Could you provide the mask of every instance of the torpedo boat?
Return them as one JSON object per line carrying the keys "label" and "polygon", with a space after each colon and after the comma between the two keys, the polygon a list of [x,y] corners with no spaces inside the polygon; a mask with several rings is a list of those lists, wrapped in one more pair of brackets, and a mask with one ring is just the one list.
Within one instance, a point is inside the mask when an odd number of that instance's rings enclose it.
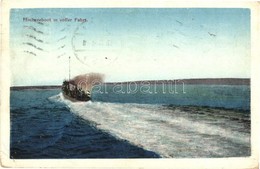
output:
{"label": "torpedo boat", "polygon": [[86,91],[81,88],[77,86],[78,85],[73,82],[75,81],[69,80],[71,81],[64,80],[66,81],[63,81],[62,87],[62,91],[63,95],[65,98],[70,100],[74,102],[79,101],[87,101],[91,100],[91,95],[89,91],[88,90]]}
{"label": "torpedo boat", "polygon": [[102,85],[102,84],[104,81],[104,75],[99,73],[89,73],[78,75],[74,77],[71,80],[70,76],[71,72],[70,65],[70,56],[69,59],[69,79],[63,81],[61,89],[64,97],[65,98],[74,102],[80,101],[84,101],[85,102],[91,100],[91,95],[93,87],[97,85]]}
{"label": "torpedo boat", "polygon": [[67,99],[74,102],[81,101],[87,101],[91,100],[91,95],[90,90],[88,90],[84,85],[83,87],[81,83],[78,82],[77,78],[76,80],[76,76],[74,79],[70,79],[70,56],[69,59],[69,80],[64,80],[62,84],[62,88],[61,88],[63,96]]}

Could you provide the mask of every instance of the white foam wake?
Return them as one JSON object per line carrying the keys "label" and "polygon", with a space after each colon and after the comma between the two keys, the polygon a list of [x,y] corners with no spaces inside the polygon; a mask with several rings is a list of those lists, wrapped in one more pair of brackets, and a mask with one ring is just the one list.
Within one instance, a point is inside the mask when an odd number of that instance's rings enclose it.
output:
{"label": "white foam wake", "polygon": [[[173,110],[154,105],[126,104],[95,102],[72,102],[63,98],[62,93],[61,95],[51,98],[65,103],[70,108],[72,112],[81,117],[96,124],[98,128],[110,133],[111,134],[116,137],[127,140],[133,144],[148,150],[153,151],[159,154],[163,157],[200,157],[223,156],[229,156],[236,155],[241,150],[236,150],[236,146],[239,145],[245,146],[250,144],[250,134],[236,131],[226,127],[211,124],[207,121],[192,118],[185,113],[177,110]],[[230,124],[230,126],[238,125],[240,124]]]}

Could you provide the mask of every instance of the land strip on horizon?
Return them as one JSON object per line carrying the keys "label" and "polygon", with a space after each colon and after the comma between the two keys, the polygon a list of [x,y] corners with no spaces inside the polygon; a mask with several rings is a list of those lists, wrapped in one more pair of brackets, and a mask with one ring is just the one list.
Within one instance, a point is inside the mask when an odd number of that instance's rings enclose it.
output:
{"label": "land strip on horizon", "polygon": [[[164,80],[150,80],[136,81],[116,82],[106,82],[104,83],[110,85],[123,84],[147,84],[170,84],[174,83],[177,85],[184,85],[182,84],[189,85],[250,85],[250,79],[248,78],[202,78],[198,79],[184,79]],[[13,90],[35,89],[57,89],[61,88],[61,85],[41,85],[37,86],[11,86],[10,89]]]}

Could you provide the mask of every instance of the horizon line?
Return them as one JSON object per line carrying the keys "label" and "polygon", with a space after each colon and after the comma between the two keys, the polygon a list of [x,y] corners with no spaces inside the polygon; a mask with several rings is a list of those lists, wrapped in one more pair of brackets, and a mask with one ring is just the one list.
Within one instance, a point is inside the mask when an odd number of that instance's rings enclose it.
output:
{"label": "horizon line", "polygon": [[[250,83],[251,78],[187,78],[183,79],[172,79],[156,80],[140,80],[124,81],[120,81],[116,82],[111,81],[103,82],[104,83],[110,84],[117,83],[128,83],[139,82],[137,83],[144,82],[152,82],[169,81],[182,81],[180,80],[184,81],[186,80],[190,81],[194,80],[192,81],[199,80],[249,80],[248,82]],[[60,84],[61,85],[58,84],[46,84],[42,85],[12,85],[9,87],[58,87],[62,85]],[[209,81],[208,83],[210,83]]]}

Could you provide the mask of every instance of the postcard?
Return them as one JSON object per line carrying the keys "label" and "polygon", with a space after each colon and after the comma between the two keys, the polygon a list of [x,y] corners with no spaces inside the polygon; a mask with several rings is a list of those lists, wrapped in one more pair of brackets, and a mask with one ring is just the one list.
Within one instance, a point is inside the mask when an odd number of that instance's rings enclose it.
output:
{"label": "postcard", "polygon": [[60,2],[24,1],[3,1],[3,33],[1,64],[1,164],[5,167],[72,167],[127,168],[258,168],[259,142],[257,134],[259,127],[258,115],[259,107],[257,101],[259,97],[259,72],[255,71],[259,64],[259,49],[255,46],[259,45],[257,25],[259,20],[258,3],[254,2],[226,3],[195,3],[188,4],[166,1],[102,2],[64,1]]}

